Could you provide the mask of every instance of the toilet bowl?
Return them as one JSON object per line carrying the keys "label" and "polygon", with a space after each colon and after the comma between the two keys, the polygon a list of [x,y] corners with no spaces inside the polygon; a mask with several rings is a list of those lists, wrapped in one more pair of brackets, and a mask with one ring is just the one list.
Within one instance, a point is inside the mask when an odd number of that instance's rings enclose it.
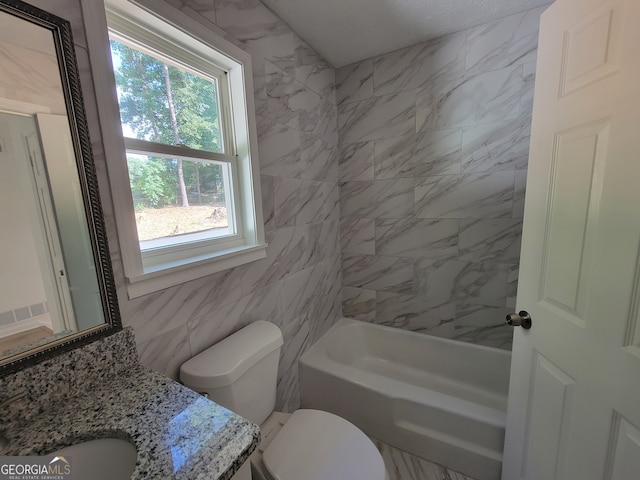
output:
{"label": "toilet bowl", "polygon": [[260,425],[262,440],[259,446],[251,457],[250,469],[244,465],[232,480],[375,480],[384,480],[388,479],[382,458],[372,441],[361,431],[347,420],[333,414],[319,410],[301,409],[289,414],[274,411],[276,394],[277,374],[280,350],[283,343],[282,335],[278,327],[268,322],[259,321],[251,324],[219,342],[183,364],[181,368],[180,378],[184,385],[206,395],[219,404]]}

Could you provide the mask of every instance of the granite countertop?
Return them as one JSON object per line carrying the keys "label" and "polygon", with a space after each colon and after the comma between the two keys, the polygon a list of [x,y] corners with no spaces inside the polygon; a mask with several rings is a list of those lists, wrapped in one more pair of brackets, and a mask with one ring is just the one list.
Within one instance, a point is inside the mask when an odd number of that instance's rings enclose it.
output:
{"label": "granite countertop", "polygon": [[43,455],[72,444],[97,438],[114,437],[129,440],[137,448],[137,463],[131,479],[229,479],[248,458],[259,442],[260,432],[256,425],[194,392],[178,383],[137,364],[113,378],[106,379],[86,392],[72,396],[51,406],[44,412],[20,422],[12,422],[11,428],[4,432],[11,444],[4,455]]}

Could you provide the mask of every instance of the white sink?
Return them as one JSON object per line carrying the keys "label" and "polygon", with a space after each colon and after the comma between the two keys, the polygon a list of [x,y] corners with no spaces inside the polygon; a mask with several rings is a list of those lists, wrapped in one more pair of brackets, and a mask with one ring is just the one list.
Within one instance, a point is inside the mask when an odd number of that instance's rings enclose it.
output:
{"label": "white sink", "polygon": [[72,478],[98,480],[129,480],[135,468],[137,454],[135,446],[125,440],[114,438],[103,438],[74,444],[51,453],[47,455],[64,457],[69,464],[71,469]]}

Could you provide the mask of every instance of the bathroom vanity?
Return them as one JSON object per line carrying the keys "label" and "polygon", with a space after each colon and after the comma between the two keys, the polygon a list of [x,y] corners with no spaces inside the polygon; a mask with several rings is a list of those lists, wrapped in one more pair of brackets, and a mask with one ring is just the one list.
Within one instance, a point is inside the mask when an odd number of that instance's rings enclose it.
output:
{"label": "bathroom vanity", "polygon": [[133,443],[137,452],[137,460],[131,479],[229,479],[248,458],[259,442],[259,427],[252,423],[183,386],[139,364],[132,329],[125,329],[110,336],[0,379],[0,391],[12,394],[24,392],[24,396],[0,411],[0,432],[10,443],[2,455],[46,455],[67,446],[98,438],[118,438]]}

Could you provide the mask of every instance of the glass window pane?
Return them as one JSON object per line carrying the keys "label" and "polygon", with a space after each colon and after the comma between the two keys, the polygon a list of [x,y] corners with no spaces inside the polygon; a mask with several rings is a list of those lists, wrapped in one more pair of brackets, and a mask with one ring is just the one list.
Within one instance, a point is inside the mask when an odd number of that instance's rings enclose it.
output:
{"label": "glass window pane", "polygon": [[127,137],[141,139],[169,145],[183,145],[196,149],[219,153],[224,153],[222,133],[220,122],[219,85],[215,78],[208,78],[166,62],[158,57],[153,56],[111,38],[111,51],[116,81],[123,133]]}
{"label": "glass window pane", "polygon": [[[235,230],[233,215],[229,207],[229,201],[232,193],[228,191],[229,165],[225,163],[203,162],[181,159],[173,159],[130,154],[127,157],[139,239],[144,249],[189,241],[200,240],[232,234]],[[160,239],[176,240],[157,244],[148,242]],[[195,238],[187,238],[183,236],[198,232],[203,233]]]}

